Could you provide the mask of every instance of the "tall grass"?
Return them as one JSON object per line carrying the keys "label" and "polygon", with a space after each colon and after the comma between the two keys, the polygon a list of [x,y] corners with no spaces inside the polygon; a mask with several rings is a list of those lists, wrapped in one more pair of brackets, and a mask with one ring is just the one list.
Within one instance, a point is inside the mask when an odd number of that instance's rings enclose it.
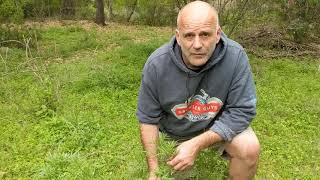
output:
{"label": "tall grass", "polygon": [[[147,167],[139,138],[138,123],[135,116],[136,101],[140,82],[141,71],[149,54],[159,46],[169,40],[172,34],[170,29],[141,26],[122,26],[114,24],[106,28],[100,28],[93,25],[89,27],[76,25],[70,26],[42,27],[38,50],[32,50],[34,60],[39,70],[48,69],[41,74],[46,83],[41,83],[34,73],[28,70],[24,49],[12,48],[7,51],[0,51],[3,58],[0,67],[0,177],[11,179],[146,179]],[[308,57],[301,59],[260,59],[250,57],[255,77],[258,95],[258,115],[252,125],[261,141],[262,149],[257,179],[319,179],[320,149],[319,129],[320,109],[320,81],[319,60]],[[227,162],[216,155],[214,151],[208,150],[200,154],[194,169],[188,174],[191,179],[223,179],[228,175]],[[174,151],[174,143],[167,141],[160,140],[159,157],[161,164],[159,173],[163,179],[179,178],[184,175],[174,172],[165,165],[166,160]]]}

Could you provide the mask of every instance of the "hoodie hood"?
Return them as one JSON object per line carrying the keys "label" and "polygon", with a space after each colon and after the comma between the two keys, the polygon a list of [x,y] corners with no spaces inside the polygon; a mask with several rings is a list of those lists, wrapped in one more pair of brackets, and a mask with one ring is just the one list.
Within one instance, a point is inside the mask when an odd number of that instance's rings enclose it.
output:
{"label": "hoodie hood", "polygon": [[188,68],[184,63],[182,59],[182,54],[180,45],[178,44],[175,36],[172,38],[169,44],[170,44],[170,55],[176,66],[183,71],[191,75],[196,75],[205,71],[209,69],[222,60],[225,54],[227,47],[227,37],[222,31],[220,40],[217,44],[214,51],[209,59],[202,69],[198,72],[196,72]]}

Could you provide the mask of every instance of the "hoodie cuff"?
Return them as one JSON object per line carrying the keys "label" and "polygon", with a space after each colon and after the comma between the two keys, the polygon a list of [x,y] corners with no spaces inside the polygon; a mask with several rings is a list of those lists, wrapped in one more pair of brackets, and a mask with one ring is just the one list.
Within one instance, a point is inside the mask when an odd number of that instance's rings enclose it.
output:
{"label": "hoodie cuff", "polygon": [[216,121],[212,127],[209,129],[216,133],[220,135],[224,141],[226,141],[230,142],[233,138],[235,135],[236,137],[236,133],[224,124],[222,122],[218,121]]}
{"label": "hoodie cuff", "polygon": [[136,114],[137,118],[141,124],[142,123],[156,125],[158,124],[161,118],[162,117],[152,117],[148,116],[141,111],[139,110],[137,110]]}

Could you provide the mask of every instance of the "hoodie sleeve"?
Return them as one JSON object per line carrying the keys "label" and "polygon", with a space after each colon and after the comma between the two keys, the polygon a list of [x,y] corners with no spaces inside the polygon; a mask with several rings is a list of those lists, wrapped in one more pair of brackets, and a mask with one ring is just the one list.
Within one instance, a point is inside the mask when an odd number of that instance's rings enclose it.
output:
{"label": "hoodie sleeve", "polygon": [[210,129],[215,132],[219,134],[225,141],[232,141],[233,137],[245,130],[256,114],[256,93],[253,78],[247,56],[244,51],[241,51],[238,58],[238,61],[228,93],[228,95],[225,106],[220,117],[218,118]]}
{"label": "hoodie sleeve", "polygon": [[149,63],[145,65],[143,72],[142,77],[139,94],[136,114],[138,119],[140,123],[153,124],[158,124],[158,123],[161,118],[162,111],[158,98],[156,85],[157,86],[156,82],[158,82],[156,76],[157,78],[156,73],[153,66]]}

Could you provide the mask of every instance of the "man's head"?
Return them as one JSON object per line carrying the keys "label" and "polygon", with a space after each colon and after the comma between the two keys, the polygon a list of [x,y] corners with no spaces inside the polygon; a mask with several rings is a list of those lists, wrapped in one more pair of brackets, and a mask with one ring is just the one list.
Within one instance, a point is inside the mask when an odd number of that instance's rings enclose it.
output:
{"label": "man's head", "polygon": [[205,2],[199,1],[195,1],[188,4],[180,10],[177,20],[177,25],[176,36],[178,44],[181,46],[183,60],[187,67],[195,70],[200,68],[208,61],[221,37],[221,29],[218,22],[218,15],[215,9],[209,4]]}

